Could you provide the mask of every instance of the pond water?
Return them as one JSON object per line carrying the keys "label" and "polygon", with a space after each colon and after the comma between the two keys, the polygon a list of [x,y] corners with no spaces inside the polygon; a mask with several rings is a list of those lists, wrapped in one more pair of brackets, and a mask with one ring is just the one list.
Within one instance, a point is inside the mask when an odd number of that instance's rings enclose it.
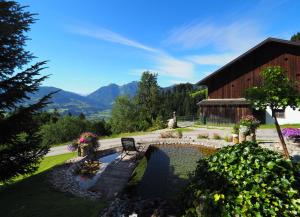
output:
{"label": "pond water", "polygon": [[146,154],[147,162],[147,166],[144,173],[143,177],[140,182],[137,186],[135,191],[138,196],[142,198],[162,198],[166,199],[175,197],[181,192],[183,187],[187,184],[188,174],[195,170],[198,160],[213,153],[216,150],[203,147],[180,145],[182,146],[174,145],[161,145],[159,146],[150,146]]}
{"label": "pond water", "polygon": [[117,152],[118,153],[115,153],[109,154],[100,158],[99,157],[99,162],[101,163],[99,171],[92,177],[88,177],[79,175],[76,176],[76,180],[81,188],[84,189],[88,189],[94,185],[97,181],[101,175],[110,163],[116,160],[120,157],[121,154]]}

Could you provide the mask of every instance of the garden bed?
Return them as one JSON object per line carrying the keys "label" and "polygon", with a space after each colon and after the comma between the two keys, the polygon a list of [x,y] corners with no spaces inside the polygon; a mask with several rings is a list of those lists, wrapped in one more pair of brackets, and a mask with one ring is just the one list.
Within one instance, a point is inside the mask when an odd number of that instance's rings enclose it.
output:
{"label": "garden bed", "polygon": [[[70,193],[76,196],[88,198],[93,199],[97,199],[102,197],[101,193],[95,192],[89,190],[97,181],[110,163],[116,160],[120,154],[121,148],[113,148],[110,149],[99,151],[95,153],[92,159],[88,157],[77,157],[70,160],[65,163],[65,164],[53,169],[49,175],[49,179],[53,186],[60,191]],[[94,164],[97,162],[101,162],[97,170],[96,165],[91,165],[94,167],[89,169],[92,171],[86,171],[85,165]]]}

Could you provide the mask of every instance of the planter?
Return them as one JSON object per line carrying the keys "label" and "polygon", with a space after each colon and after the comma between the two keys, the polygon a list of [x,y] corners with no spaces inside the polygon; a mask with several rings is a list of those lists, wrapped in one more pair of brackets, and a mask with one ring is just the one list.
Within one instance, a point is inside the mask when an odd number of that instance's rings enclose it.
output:
{"label": "planter", "polygon": [[91,150],[89,149],[91,149],[89,144],[83,143],[85,144],[81,144],[78,149],[78,156],[83,157],[84,157],[90,154]]}
{"label": "planter", "polygon": [[287,141],[289,142],[296,143],[300,143],[300,137],[286,137]]}
{"label": "planter", "polygon": [[238,144],[239,142],[239,135],[237,134],[232,134],[233,142],[234,144]]}
{"label": "planter", "polygon": [[256,140],[256,135],[254,133],[250,133],[252,134],[246,136],[246,141],[255,142]]}

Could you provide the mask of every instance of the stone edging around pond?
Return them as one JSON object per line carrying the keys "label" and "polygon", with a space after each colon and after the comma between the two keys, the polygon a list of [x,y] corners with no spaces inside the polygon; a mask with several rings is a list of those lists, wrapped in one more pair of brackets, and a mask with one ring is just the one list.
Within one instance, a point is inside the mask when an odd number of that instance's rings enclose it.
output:
{"label": "stone edging around pond", "polygon": [[[203,139],[188,139],[182,138],[184,139],[177,139],[171,138],[163,139],[161,138],[156,141],[151,143],[152,144],[163,144],[161,145],[168,144],[174,144],[189,145],[187,144],[194,145],[199,145],[204,146],[210,148],[214,148],[219,149],[228,146],[235,145],[231,142],[227,142],[223,140]],[[282,147],[279,142],[268,142],[264,143],[259,143],[260,146],[267,149],[281,153],[283,153]],[[297,156],[299,159],[300,153],[300,145],[295,144],[291,143],[288,142],[287,145],[290,155],[293,157]]]}
{"label": "stone edging around pond", "polygon": [[[76,157],[67,161],[62,165],[55,168],[51,171],[48,177],[51,184],[54,188],[62,192],[70,193],[71,194],[75,196],[87,198],[92,199],[97,199],[101,198],[101,194],[98,192],[94,192],[90,191],[87,189],[83,189],[81,188],[76,180],[76,176],[74,175],[75,171],[75,170],[79,168],[83,162],[87,160],[87,157]],[[113,149],[109,149],[102,151],[98,152],[97,157],[105,156],[106,155],[121,150],[118,148],[111,148]]]}
{"label": "stone edging around pond", "polygon": [[156,141],[151,143],[154,144],[162,145],[169,144],[188,145],[198,145],[205,146],[205,147],[218,149],[224,147],[232,145],[235,145],[231,142],[227,142],[223,140],[204,139],[183,139],[171,138],[163,139],[161,138]]}

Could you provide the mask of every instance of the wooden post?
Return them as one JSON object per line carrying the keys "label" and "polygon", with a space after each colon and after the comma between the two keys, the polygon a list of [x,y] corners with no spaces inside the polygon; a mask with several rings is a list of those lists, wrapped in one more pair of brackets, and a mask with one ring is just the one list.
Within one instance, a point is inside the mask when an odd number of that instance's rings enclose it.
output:
{"label": "wooden post", "polygon": [[272,115],[274,119],[276,128],[281,144],[283,148],[284,154],[286,159],[289,159],[289,154],[284,138],[281,131],[280,126],[277,120],[277,118],[273,109],[272,110]]}

